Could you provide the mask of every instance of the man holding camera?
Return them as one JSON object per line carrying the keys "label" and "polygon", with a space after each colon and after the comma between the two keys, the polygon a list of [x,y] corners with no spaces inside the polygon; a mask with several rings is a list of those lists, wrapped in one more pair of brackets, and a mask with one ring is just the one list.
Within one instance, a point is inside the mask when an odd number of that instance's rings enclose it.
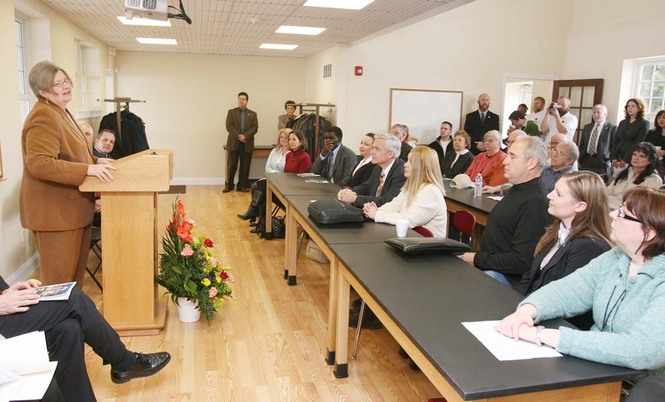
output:
{"label": "man holding camera", "polygon": [[553,135],[557,133],[565,134],[568,141],[573,141],[574,135],[578,125],[578,117],[569,112],[570,106],[570,99],[566,97],[561,97],[556,100],[558,101],[551,104],[547,110],[546,117],[541,121],[540,130],[545,136],[544,140],[546,145],[548,145]]}

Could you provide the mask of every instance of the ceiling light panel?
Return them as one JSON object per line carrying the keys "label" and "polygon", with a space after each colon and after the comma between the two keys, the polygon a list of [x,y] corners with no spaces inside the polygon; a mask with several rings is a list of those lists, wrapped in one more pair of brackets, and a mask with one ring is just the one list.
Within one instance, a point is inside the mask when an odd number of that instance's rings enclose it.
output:
{"label": "ceiling light panel", "polygon": [[366,6],[375,0],[307,0],[303,6],[313,7],[330,8],[343,9],[358,10],[362,9]]}
{"label": "ceiling light panel", "polygon": [[327,29],[325,28],[313,27],[293,26],[281,25],[274,33],[290,34],[311,35],[315,36],[320,34]]}
{"label": "ceiling light panel", "polygon": [[167,45],[177,45],[177,43],[176,39],[158,38],[136,38],[137,41],[142,44],[148,44]]}
{"label": "ceiling light panel", "polygon": [[274,44],[264,43],[259,46],[260,49],[287,50],[292,50],[296,49],[299,45],[279,44]]}

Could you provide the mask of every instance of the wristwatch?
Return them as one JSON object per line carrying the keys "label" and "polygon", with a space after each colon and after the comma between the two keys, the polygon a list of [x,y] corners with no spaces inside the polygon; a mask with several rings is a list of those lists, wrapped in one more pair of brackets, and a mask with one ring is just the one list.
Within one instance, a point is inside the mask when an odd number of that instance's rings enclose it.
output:
{"label": "wristwatch", "polygon": [[535,341],[536,345],[541,346],[542,346],[542,343],[540,337],[541,331],[546,328],[543,326],[537,326],[536,328],[535,337]]}

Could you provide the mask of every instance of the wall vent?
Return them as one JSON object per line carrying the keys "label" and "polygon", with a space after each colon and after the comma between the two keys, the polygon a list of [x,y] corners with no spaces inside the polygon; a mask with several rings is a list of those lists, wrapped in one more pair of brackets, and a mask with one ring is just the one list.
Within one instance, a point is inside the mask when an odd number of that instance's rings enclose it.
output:
{"label": "wall vent", "polygon": [[323,79],[332,78],[332,64],[327,64],[323,66]]}

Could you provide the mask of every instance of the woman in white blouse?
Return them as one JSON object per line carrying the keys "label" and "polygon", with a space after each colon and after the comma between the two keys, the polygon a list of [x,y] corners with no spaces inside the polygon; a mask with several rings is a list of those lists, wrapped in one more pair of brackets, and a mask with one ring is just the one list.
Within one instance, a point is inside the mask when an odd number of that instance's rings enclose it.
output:
{"label": "woman in white blouse", "polygon": [[444,197],[445,193],[437,154],[434,150],[426,146],[418,146],[409,153],[407,162],[404,167],[404,174],[406,181],[399,195],[390,202],[385,204],[379,208],[372,202],[364,204],[363,213],[376,222],[394,224],[399,220],[404,219],[408,220],[410,228],[422,226],[432,232],[435,237],[446,237],[447,225],[447,210]]}
{"label": "woman in white blouse", "polygon": [[[266,163],[265,170],[266,173],[280,173],[284,172],[286,156],[290,151],[288,140],[289,133],[293,130],[289,128],[284,128],[279,130],[278,144],[271,152]],[[251,199],[249,209],[243,214],[236,215],[243,220],[252,220],[251,226],[254,226],[258,223],[259,209],[261,202],[264,198],[266,190],[266,179],[261,179],[251,185]]]}
{"label": "woman in white blouse", "polygon": [[614,180],[607,186],[607,192],[610,210],[616,210],[621,206],[624,194],[630,189],[639,186],[647,187],[657,189],[661,187],[663,183],[658,171],[660,162],[657,156],[656,149],[653,144],[646,142],[640,142],[634,148],[630,163],[626,169],[620,172]]}

